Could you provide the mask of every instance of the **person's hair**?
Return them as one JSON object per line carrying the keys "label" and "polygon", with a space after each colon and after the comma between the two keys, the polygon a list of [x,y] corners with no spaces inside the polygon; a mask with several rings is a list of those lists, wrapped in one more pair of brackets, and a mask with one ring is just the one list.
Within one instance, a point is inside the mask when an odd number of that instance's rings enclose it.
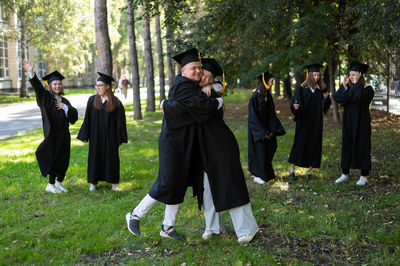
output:
{"label": "person's hair", "polygon": [[[61,89],[59,94],[57,95],[65,95],[64,90],[64,88],[62,84],[62,81],[60,81],[61,83]],[[49,83],[47,87],[48,92],[49,90],[54,96],[55,94],[51,87],[51,83]]]}
{"label": "person's hair", "polygon": [[325,82],[323,81],[322,76],[321,74],[320,77],[317,83],[314,82],[312,78],[312,73],[315,73],[310,71],[306,79],[301,85],[311,87],[309,88],[313,88],[318,84],[321,90],[323,90],[327,88],[327,86]]}
{"label": "person's hair", "polygon": [[[117,99],[114,95],[112,91],[111,87],[105,91],[105,93],[104,97],[107,97],[108,100],[106,112],[113,112],[118,106],[119,108],[119,103]],[[98,94],[97,93],[94,100],[94,104],[93,104],[96,109],[101,110],[103,106],[101,98],[102,97]]]}
{"label": "person's hair", "polygon": [[[358,81],[364,88],[366,86],[366,82],[364,77],[362,73],[361,74],[361,75]],[[350,79],[350,84],[351,86],[354,85],[351,81]]]}
{"label": "person's hair", "polygon": [[267,101],[266,100],[267,95],[268,93],[268,89],[264,86],[263,82],[260,81],[258,86],[257,88],[258,94],[257,98],[258,108],[260,110],[264,107]]}

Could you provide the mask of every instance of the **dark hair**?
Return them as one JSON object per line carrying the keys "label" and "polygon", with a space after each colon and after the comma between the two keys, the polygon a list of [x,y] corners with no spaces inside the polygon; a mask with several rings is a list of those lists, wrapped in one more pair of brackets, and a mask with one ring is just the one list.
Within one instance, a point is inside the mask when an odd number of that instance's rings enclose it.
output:
{"label": "dark hair", "polygon": [[[108,100],[106,112],[113,112],[119,105],[120,104],[116,97],[114,95],[110,86],[110,88],[105,91],[105,95],[103,96],[107,97]],[[96,94],[94,101],[94,104],[93,104],[96,109],[101,110],[103,106],[102,102],[101,97],[100,95]]]}
{"label": "dark hair", "polygon": [[259,84],[257,88],[258,95],[257,96],[258,109],[261,110],[265,105],[267,101],[268,89],[266,89],[263,83],[264,82],[259,82]]}
{"label": "dark hair", "polygon": [[325,82],[323,80],[321,75],[317,83],[316,83],[312,80],[312,73],[315,73],[313,72],[309,72],[308,77],[307,75],[306,80],[300,85],[305,85],[311,88],[314,88],[316,84],[317,84],[318,84],[321,90],[323,90],[327,88],[327,86]]}

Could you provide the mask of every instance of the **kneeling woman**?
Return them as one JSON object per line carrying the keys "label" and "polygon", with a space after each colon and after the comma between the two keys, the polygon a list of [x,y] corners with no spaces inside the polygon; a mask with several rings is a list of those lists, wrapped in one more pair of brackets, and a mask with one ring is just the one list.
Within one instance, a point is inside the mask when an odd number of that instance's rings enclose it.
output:
{"label": "kneeling woman", "polygon": [[88,183],[90,183],[90,191],[95,191],[97,188],[98,181],[104,181],[112,183],[112,190],[117,190],[120,178],[119,146],[123,143],[127,143],[127,138],[125,112],[123,105],[120,101],[113,93],[111,89],[111,84],[114,79],[107,75],[98,72],[99,76],[96,82],[96,95],[91,96],[88,101],[84,120],[77,138],[85,142],[89,141],[89,150],[87,175]]}
{"label": "kneeling woman", "polygon": [[274,83],[275,79],[268,71],[257,77],[260,81],[257,89],[253,94],[249,102],[248,131],[248,156],[249,170],[254,176],[254,183],[263,184],[268,181],[275,178],[275,174],[273,169],[272,162],[277,146],[276,136],[280,136],[285,134],[285,131],[275,113],[275,107],[270,90]]}
{"label": "kneeling woman", "polygon": [[49,90],[45,89],[33,70],[33,65],[28,60],[24,60],[23,65],[24,69],[28,72],[29,80],[35,91],[37,103],[41,110],[43,125],[44,139],[35,152],[41,173],[45,177],[49,174],[49,181],[45,191],[53,193],[67,192],[62,183],[69,165],[70,153],[70,140],[69,123],[74,124],[78,117],[78,111],[70,104],[68,100],[63,97],[64,93],[62,83],[63,77],[57,70],[42,78],[49,85]]}

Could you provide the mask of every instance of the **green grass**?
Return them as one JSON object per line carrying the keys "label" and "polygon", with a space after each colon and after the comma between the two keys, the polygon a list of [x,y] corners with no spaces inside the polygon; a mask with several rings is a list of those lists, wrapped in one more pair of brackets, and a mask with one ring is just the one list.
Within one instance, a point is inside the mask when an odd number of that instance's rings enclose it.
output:
{"label": "green grass", "polygon": [[[306,169],[297,169],[300,177],[297,182],[287,182],[287,172],[289,165],[287,161],[294,135],[294,122],[282,112],[279,116],[287,131],[286,135],[278,138],[278,148],[273,162],[278,178],[264,186],[253,184],[247,169],[247,124],[246,111],[249,92],[241,91],[225,98],[227,123],[237,137],[240,147],[242,164],[246,175],[253,211],[261,231],[251,243],[244,245],[238,244],[228,212],[222,212],[223,233],[204,242],[200,237],[204,229],[204,219],[189,188],[185,201],[180,207],[176,226],[177,230],[189,238],[185,243],[161,238],[159,232],[164,213],[164,205],[158,202],[141,221],[142,236],[136,237],[131,235],[126,228],[125,214],[138,204],[153,184],[158,170],[158,152],[157,141],[161,126],[162,112],[144,113],[144,121],[133,121],[132,105],[126,106],[129,142],[120,147],[121,169],[121,192],[111,191],[111,184],[101,183],[98,192],[89,192],[86,177],[86,168],[88,145],[75,139],[83,118],[71,127],[72,144],[70,165],[65,183],[70,192],[63,194],[49,194],[44,191],[47,180],[41,176],[33,153],[42,139],[42,130],[38,129],[0,143],[0,265],[21,264],[108,264],[112,263],[131,264],[173,265],[222,264],[234,265],[321,264],[352,264],[395,265],[400,263],[400,206],[400,169],[398,159],[400,140],[398,129],[384,128],[374,128],[372,137],[373,143],[372,155],[374,159],[371,182],[365,187],[355,187],[359,171],[352,171],[349,183],[334,185],[334,179],[340,175],[340,148],[341,132],[339,128],[325,126],[322,165],[311,181],[306,182],[304,176]],[[281,99],[276,101],[278,106],[287,106],[287,102]]]}
{"label": "green grass", "polygon": [[[33,92],[29,92],[31,93],[28,93],[29,98],[21,98],[20,99],[19,94],[14,94],[10,95],[0,94],[0,106],[3,106],[11,104],[27,102],[35,101],[35,93]],[[84,94],[93,94],[94,90],[94,88],[88,88],[86,89],[65,89],[65,93],[67,97],[69,95]]]}

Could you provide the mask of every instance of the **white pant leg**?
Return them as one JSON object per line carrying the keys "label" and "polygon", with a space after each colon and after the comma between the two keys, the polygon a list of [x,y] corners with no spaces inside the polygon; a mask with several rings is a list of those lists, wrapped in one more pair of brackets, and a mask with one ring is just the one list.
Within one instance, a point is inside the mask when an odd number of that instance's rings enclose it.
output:
{"label": "white pant leg", "polygon": [[234,226],[235,231],[238,238],[242,236],[249,235],[255,233],[259,230],[257,223],[252,213],[252,211],[250,203],[229,210],[232,222]]}
{"label": "white pant leg", "polygon": [[158,200],[156,200],[149,196],[149,194],[146,194],[146,195],[133,211],[133,214],[141,218],[152,208],[157,201]]}
{"label": "white pant leg", "polygon": [[206,172],[204,172],[204,184],[203,203],[205,220],[206,226],[205,230],[210,231],[216,234],[220,234],[220,220],[219,213],[216,212],[214,204],[208,179],[208,176]]}
{"label": "white pant leg", "polygon": [[174,205],[166,205],[165,212],[165,214],[164,218],[163,225],[171,227],[174,226],[177,214],[179,207],[180,204],[176,204]]}

